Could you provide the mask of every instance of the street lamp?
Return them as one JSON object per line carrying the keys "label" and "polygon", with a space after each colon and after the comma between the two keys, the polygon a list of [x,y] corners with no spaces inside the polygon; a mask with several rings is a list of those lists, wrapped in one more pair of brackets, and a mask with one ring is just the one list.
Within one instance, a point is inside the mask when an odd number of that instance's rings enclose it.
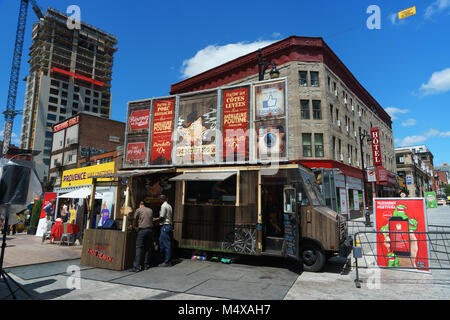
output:
{"label": "street lamp", "polygon": [[264,79],[264,75],[266,71],[269,66],[272,66],[272,70],[270,72],[270,77],[271,79],[275,79],[279,77],[280,73],[277,68],[275,63],[273,62],[269,63],[265,61],[262,57],[262,54],[261,49],[258,49],[258,67],[259,81],[263,81]]}
{"label": "street lamp", "polygon": [[[363,147],[363,143],[367,137],[367,143],[370,144],[372,140],[371,139],[370,135],[361,133],[361,130],[360,133],[360,147],[361,159],[362,169],[363,175],[362,180],[364,191],[366,204],[368,208],[368,203],[369,205],[367,190],[365,180],[365,173],[366,175],[364,159]],[[374,192],[374,190],[371,191]]]}

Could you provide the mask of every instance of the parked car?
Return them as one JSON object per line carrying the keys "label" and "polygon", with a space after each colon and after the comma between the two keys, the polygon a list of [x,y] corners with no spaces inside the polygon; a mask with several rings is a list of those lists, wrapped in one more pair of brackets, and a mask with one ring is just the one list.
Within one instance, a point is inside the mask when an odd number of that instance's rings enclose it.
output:
{"label": "parked car", "polygon": [[446,205],[448,200],[444,198],[438,198],[437,201],[438,206],[441,205]]}

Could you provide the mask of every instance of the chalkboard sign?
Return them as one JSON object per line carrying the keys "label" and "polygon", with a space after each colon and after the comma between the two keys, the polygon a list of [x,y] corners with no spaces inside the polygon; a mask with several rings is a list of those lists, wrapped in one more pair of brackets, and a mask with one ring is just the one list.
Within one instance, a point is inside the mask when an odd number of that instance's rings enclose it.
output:
{"label": "chalkboard sign", "polygon": [[297,245],[296,241],[297,235],[297,223],[295,219],[293,219],[291,214],[284,214],[284,236],[286,247],[285,252],[286,256],[291,257],[296,259],[297,257]]}

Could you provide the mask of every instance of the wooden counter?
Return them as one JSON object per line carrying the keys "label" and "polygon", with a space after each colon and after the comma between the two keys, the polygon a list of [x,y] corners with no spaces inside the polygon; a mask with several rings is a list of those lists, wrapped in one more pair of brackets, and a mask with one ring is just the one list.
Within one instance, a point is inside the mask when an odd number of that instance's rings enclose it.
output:
{"label": "wooden counter", "polygon": [[90,230],[85,230],[83,241],[83,246],[80,265],[120,271],[132,268],[135,255],[136,245],[136,232],[125,232],[114,230],[88,229]]}

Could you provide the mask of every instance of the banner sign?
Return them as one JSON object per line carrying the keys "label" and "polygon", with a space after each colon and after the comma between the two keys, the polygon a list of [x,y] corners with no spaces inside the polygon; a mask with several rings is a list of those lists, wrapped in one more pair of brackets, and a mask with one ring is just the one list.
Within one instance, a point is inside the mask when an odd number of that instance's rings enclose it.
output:
{"label": "banner sign", "polygon": [[127,144],[126,161],[131,162],[139,162],[139,164],[142,164],[142,162],[145,162],[147,157],[146,144],[145,142],[135,142]]}
{"label": "banner sign", "polygon": [[150,121],[150,110],[148,109],[144,110],[134,111],[130,114],[128,122],[129,124],[129,128],[132,130],[143,130],[148,129]]}
{"label": "banner sign", "polygon": [[[103,175],[112,174],[115,172],[115,162],[110,162],[108,163],[80,168],[64,171],[62,177],[61,188],[76,186],[91,185],[92,183],[92,178]],[[113,179],[105,178],[101,179],[98,179],[98,181],[110,181]]]}
{"label": "banner sign", "polygon": [[216,162],[216,139],[217,113],[217,91],[203,93],[190,96],[184,96],[180,97],[180,101],[179,114],[176,132],[176,163],[180,165],[185,164],[192,164],[196,163],[209,164]]}
{"label": "banner sign", "polygon": [[249,110],[249,90],[248,86],[243,88],[233,89],[224,91],[222,100],[223,102],[222,130],[223,136],[223,157],[225,161],[232,154],[231,160],[233,161],[236,154],[243,160],[248,160],[248,132]]}
{"label": "banner sign", "polygon": [[53,132],[55,133],[79,123],[79,116],[76,116],[76,117],[69,119],[61,123],[57,124],[53,127]]}
{"label": "banner sign", "polygon": [[152,144],[151,157],[150,161],[152,165],[157,165],[170,164],[172,161],[172,144],[173,122],[175,107],[175,100],[154,101],[154,107],[152,133]]}
{"label": "banner sign", "polygon": [[426,234],[419,234],[422,232],[427,232],[428,227],[427,222],[425,202],[424,198],[374,198],[374,207],[375,227],[377,231],[382,233],[377,234],[377,242],[376,251],[377,263],[379,267],[406,268],[421,271],[429,272],[429,249]]}
{"label": "banner sign", "polygon": [[[45,193],[44,196],[40,217],[37,229],[35,235],[38,237],[42,237],[44,234],[46,230],[46,226],[47,222],[46,214],[44,210],[45,206],[46,206],[50,203],[52,199],[57,199],[57,193]],[[53,207],[53,212],[55,212],[55,204]]]}
{"label": "banner sign", "polygon": [[287,157],[286,142],[286,110],[286,80],[278,80],[274,81],[259,83],[253,85],[254,106],[254,126],[256,130],[256,159],[266,161],[276,161],[283,160]]}
{"label": "banner sign", "polygon": [[436,208],[438,207],[437,202],[436,194],[433,190],[433,192],[425,192],[425,197],[428,209],[432,208]]}
{"label": "banner sign", "polygon": [[374,166],[381,166],[382,164],[381,144],[379,134],[379,128],[374,126],[371,130],[372,147],[373,161]]}

